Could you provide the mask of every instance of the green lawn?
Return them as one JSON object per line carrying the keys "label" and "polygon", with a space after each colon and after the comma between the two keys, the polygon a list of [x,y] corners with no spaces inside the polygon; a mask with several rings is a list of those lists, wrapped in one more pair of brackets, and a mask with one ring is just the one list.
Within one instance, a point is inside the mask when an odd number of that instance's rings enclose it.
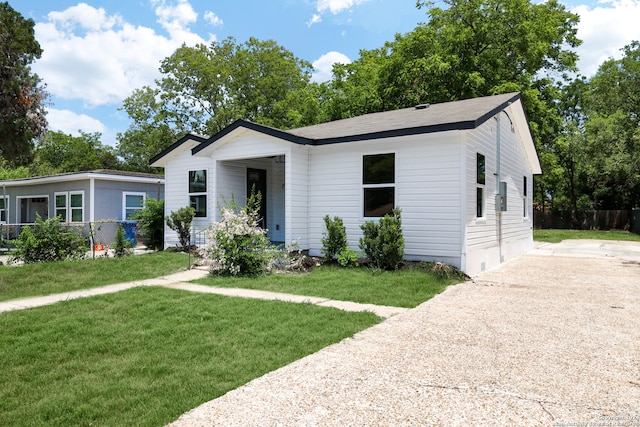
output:
{"label": "green lawn", "polygon": [[533,240],[552,243],[558,243],[563,240],[574,239],[612,240],[631,241],[636,241],[640,242],[640,235],[628,232],[616,230],[607,231],[593,230],[578,230],[556,229],[543,229],[539,230],[533,230]]}
{"label": "green lawn", "polygon": [[32,264],[21,266],[0,266],[0,301],[31,296],[45,295],[101,286],[118,283],[158,277],[169,273],[185,270],[188,266],[188,256],[183,253],[158,252],[156,253],[118,258],[102,258],[81,260]]}
{"label": "green lawn", "polygon": [[401,307],[414,307],[440,293],[449,285],[463,281],[463,278],[443,279],[417,268],[406,269],[395,271],[383,271],[360,268],[345,269],[335,266],[325,265],[314,269],[311,273],[295,274],[274,274],[257,278],[234,278],[210,276],[196,281],[201,284],[220,287],[234,287],[282,292],[302,295],[324,297],[332,299]]}
{"label": "green lawn", "polygon": [[186,292],[156,287],[143,287],[108,295],[69,301],[46,307],[0,314],[0,424],[15,426],[126,426],[161,426],[179,417],[182,413],[268,372],[290,363],[379,322],[373,313],[352,313],[312,305],[224,297]]}

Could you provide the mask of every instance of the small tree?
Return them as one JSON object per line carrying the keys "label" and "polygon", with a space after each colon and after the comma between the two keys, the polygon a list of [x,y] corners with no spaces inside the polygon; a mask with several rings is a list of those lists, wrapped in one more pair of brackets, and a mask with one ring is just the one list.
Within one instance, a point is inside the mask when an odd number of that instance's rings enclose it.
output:
{"label": "small tree", "polygon": [[184,207],[172,212],[165,219],[168,227],[177,232],[181,247],[185,250],[189,250],[191,225],[195,214],[195,209],[191,207]]}
{"label": "small tree", "polygon": [[325,258],[330,260],[335,258],[343,251],[348,248],[346,229],[341,218],[336,215],[332,220],[329,215],[325,215],[324,220],[326,231],[321,240],[323,246],[321,250]]}
{"label": "small tree", "polygon": [[137,228],[141,236],[145,241],[147,248],[154,250],[159,250],[163,248],[164,244],[164,200],[161,199],[147,198],[143,209],[135,212],[132,218],[138,221]]}
{"label": "small tree", "polygon": [[392,215],[387,214],[376,223],[373,221],[368,221],[361,225],[363,232],[363,236],[359,241],[359,245],[371,262],[375,267],[387,270],[396,270],[402,261],[404,254],[404,239],[402,234],[400,209],[394,209]]}
{"label": "small tree", "polygon": [[119,223],[116,229],[114,247],[114,255],[117,257],[121,257],[131,254],[130,250],[132,245],[130,241],[126,239],[126,235],[123,224]]}
{"label": "small tree", "polygon": [[18,238],[15,242],[16,251],[13,256],[13,261],[22,261],[25,263],[32,263],[54,261],[59,261],[69,259],[79,259],[83,258],[88,250],[87,241],[81,234],[70,227],[63,227],[61,223],[61,217],[57,216],[43,221],[39,214],[36,214],[36,220],[33,226],[24,226]]}

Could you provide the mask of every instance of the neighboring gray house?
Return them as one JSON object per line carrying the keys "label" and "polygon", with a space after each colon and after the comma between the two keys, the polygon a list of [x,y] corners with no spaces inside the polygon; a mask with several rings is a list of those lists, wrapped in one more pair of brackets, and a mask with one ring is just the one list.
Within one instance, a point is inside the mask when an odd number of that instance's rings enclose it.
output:
{"label": "neighboring gray house", "polygon": [[[361,223],[382,216],[394,207],[401,207],[405,242],[405,258],[411,260],[439,260],[455,266],[472,275],[493,267],[532,248],[532,213],[533,175],[542,173],[519,93],[500,95],[371,114],[287,131],[239,120],[210,138],[188,134],[151,160],[152,166],[165,168],[165,208],[167,213],[189,204],[197,210],[194,227],[203,228],[219,218],[219,207],[232,198],[239,204],[245,203],[248,190],[255,184],[263,196],[262,216],[271,240],[288,244],[295,241],[312,255],[320,255],[325,215],[341,217],[346,225],[350,248],[357,249]],[[165,246],[174,246],[178,240],[175,232],[165,228]]]}
{"label": "neighboring gray house", "polygon": [[55,175],[12,180],[0,181],[0,223],[27,224],[35,222],[37,213],[44,219],[59,215],[66,223],[83,223],[109,219],[118,220],[126,220],[135,211],[141,209],[147,197],[164,199],[164,178],[158,175],[109,170],[95,170],[86,172],[64,173]]}

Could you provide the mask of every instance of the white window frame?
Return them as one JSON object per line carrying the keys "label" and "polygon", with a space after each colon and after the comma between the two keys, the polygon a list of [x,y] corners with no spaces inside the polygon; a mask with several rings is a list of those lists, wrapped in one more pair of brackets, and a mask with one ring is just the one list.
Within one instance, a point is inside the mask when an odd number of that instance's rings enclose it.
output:
{"label": "white window frame", "polygon": [[[132,210],[137,211],[143,209],[146,201],[147,193],[145,192],[123,192],[122,207],[122,220],[133,220],[127,218],[127,210]],[[142,196],[142,205],[139,207],[130,207],[126,205],[127,200],[127,196]]]}
{"label": "white window frame", "polygon": [[[62,222],[69,223],[83,223],[85,214],[85,202],[84,191],[82,190],[80,191],[72,191],[54,192],[54,200],[53,204],[54,216],[58,216],[58,211],[64,209],[65,211],[65,217]],[[81,207],[71,206],[71,196],[81,195]],[[57,196],[65,196],[65,207],[57,207]],[[73,213],[76,209],[81,211],[81,221],[73,221]]]}
{"label": "white window frame", "polygon": [[[189,206],[192,206],[191,199],[193,197],[199,197],[204,196],[205,212],[205,216],[198,216],[196,212],[196,216],[193,218],[200,218],[200,219],[209,217],[208,201],[209,175],[209,170],[206,168],[202,168],[198,169],[193,169],[188,171],[187,178],[187,190]],[[205,192],[190,192],[190,187],[191,181],[190,176],[192,172],[196,172],[200,171],[205,171]]]}
{"label": "white window frame", "polygon": [[[4,200],[2,209],[1,207],[0,210],[0,223],[5,224],[9,223],[8,222],[9,216],[9,208],[10,210],[9,204],[10,198],[9,196],[3,197],[5,196],[0,196],[0,200]],[[2,217],[4,213],[4,219],[3,221]]]}
{"label": "white window frame", "polygon": [[[393,199],[393,209],[397,208],[397,184],[398,178],[397,155],[396,151],[383,151],[381,152],[377,152],[362,154],[360,159],[361,163],[360,171],[361,187],[360,198],[361,196],[360,213],[361,219],[365,221],[378,219],[382,217],[365,216],[365,193],[367,189],[388,188],[393,188],[394,195]],[[365,157],[368,156],[391,155],[391,153],[394,157],[394,174],[393,183],[364,184],[364,165]]]}

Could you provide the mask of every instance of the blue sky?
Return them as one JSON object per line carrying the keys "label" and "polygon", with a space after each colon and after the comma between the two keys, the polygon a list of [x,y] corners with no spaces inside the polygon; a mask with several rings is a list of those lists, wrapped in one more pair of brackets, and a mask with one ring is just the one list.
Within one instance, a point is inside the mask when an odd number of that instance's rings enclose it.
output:
{"label": "blue sky", "polygon": [[[314,77],[319,82],[330,78],[331,63],[348,62],[357,58],[359,50],[380,47],[397,33],[407,33],[427,19],[424,10],[417,10],[415,0],[87,0],[9,0],[10,5],[24,16],[34,20],[36,37],[44,51],[42,58],[33,65],[33,70],[43,79],[52,98],[47,112],[50,129],[76,134],[78,130],[103,133],[102,143],[116,145],[116,133],[125,131],[130,123],[126,114],[118,110],[123,101],[134,89],[153,84],[160,75],[158,71],[159,62],[182,44],[209,43],[232,35],[240,43],[252,36],[261,39],[273,39],[299,57],[313,63],[316,70]],[[581,57],[579,65],[581,73],[588,76],[593,74],[601,62],[610,57],[619,57],[619,49],[633,40],[640,40],[640,26],[636,23],[640,13],[640,0],[620,0],[594,1],[567,0],[561,2],[582,17],[577,34],[585,43],[577,50]]]}

